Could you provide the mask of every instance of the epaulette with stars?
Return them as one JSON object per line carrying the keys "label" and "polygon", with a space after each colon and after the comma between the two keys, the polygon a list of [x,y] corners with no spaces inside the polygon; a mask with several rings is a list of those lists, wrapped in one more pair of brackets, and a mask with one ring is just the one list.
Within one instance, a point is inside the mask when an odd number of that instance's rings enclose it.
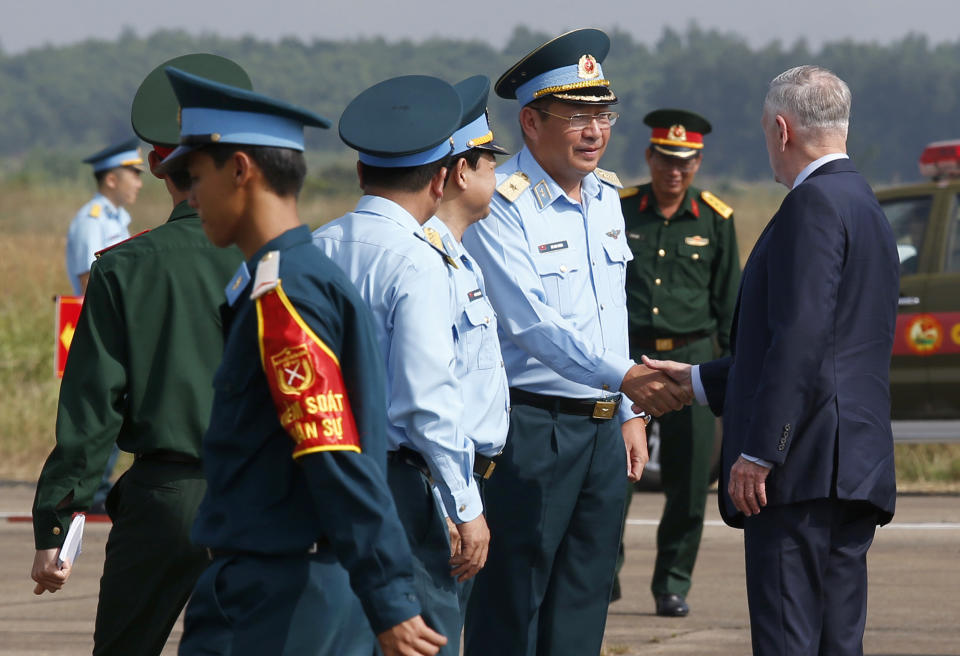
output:
{"label": "epaulette with stars", "polygon": [[619,178],[615,172],[603,169],[597,167],[595,170],[595,174],[600,180],[617,188],[622,189],[623,185]]}
{"label": "epaulette with stars", "polygon": [[521,171],[516,171],[497,187],[497,191],[508,201],[512,203],[531,185],[529,177]]}
{"label": "epaulette with stars", "polygon": [[447,265],[455,269],[459,268],[455,260],[446,251],[439,233],[435,229],[428,227],[423,227],[423,234],[417,233],[416,234],[442,255]]}

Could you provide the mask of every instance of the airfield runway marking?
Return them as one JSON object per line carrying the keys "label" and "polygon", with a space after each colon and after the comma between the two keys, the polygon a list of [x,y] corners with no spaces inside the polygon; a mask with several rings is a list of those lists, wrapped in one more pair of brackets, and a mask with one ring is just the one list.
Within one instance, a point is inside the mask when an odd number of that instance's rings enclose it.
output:
{"label": "airfield runway marking", "polygon": [[[960,530],[960,522],[908,522],[900,523],[894,522],[880,528],[883,530],[888,530],[892,529],[901,530]],[[651,519],[628,519],[626,524],[634,526],[659,526],[659,520]],[[703,526],[714,527],[722,527],[726,526],[721,520],[706,520]]]}

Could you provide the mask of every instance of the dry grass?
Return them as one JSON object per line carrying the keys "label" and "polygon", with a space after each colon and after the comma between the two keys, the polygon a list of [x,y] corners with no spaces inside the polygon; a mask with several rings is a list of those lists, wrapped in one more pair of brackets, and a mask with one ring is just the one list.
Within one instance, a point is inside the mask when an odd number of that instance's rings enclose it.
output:
{"label": "dry grass", "polygon": [[[0,478],[35,479],[54,442],[54,427],[59,381],[53,376],[53,295],[71,293],[63,264],[66,228],[75,212],[92,194],[93,185],[26,185],[14,182],[0,182],[0,278],[4,288],[0,298],[0,397],[4,402],[4,411],[0,415]],[[734,208],[742,262],[785,194],[785,189],[773,183],[744,183],[706,180],[700,182]],[[960,445],[897,445],[898,476],[902,489],[960,489]],[[319,192],[308,183],[300,203],[300,216],[312,229],[352,209],[360,192],[330,196]],[[169,198],[159,182],[146,175],[144,188],[136,205],[131,208],[133,218],[132,233],[156,225],[165,219],[170,209]]]}

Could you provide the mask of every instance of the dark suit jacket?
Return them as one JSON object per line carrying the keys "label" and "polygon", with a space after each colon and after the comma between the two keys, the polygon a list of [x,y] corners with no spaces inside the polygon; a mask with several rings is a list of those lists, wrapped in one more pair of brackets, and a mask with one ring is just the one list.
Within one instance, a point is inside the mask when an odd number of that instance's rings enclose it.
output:
{"label": "dark suit jacket", "polygon": [[766,483],[769,506],[825,498],[868,501],[877,508],[881,525],[892,518],[895,502],[893,443],[890,422],[889,369],[895,327],[899,284],[899,264],[893,233],[870,187],[847,158],[826,163],[788,194],[757,242],[744,268],[731,337],[731,356],[700,365],[701,379],[714,413],[723,415],[723,433],[720,510],[729,525],[742,526],[743,516],[736,511],[726,491],[730,468],[742,452],[775,463]]}

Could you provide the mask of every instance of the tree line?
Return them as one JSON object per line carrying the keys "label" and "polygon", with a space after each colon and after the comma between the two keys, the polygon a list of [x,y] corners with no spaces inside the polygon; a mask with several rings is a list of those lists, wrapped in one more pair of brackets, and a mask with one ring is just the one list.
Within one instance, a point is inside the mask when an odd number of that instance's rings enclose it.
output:
{"label": "tree line", "polygon": [[[683,32],[666,29],[654,45],[642,44],[623,31],[611,30],[612,48],[603,68],[621,102],[615,109],[621,113],[603,165],[629,178],[645,174],[643,155],[650,133],[641,121],[646,112],[659,107],[681,107],[703,113],[715,127],[707,141],[704,175],[750,180],[770,177],[759,118],[767,83],[776,74],[796,64],[815,63],[829,67],[849,83],[854,97],[849,149],[861,171],[873,182],[918,179],[917,157],[929,141],[960,137],[960,41],[935,44],[916,34],[886,45],[848,41],[831,42],[814,51],[803,40],[787,45],[777,41],[754,49],[740,36],[691,25]],[[129,110],[134,92],[145,75],[162,60],[189,52],[212,52],[232,58],[247,69],[257,90],[305,106],[336,121],[346,104],[364,88],[391,76],[415,73],[435,75],[454,82],[480,72],[494,80],[518,58],[553,35],[516,27],[505,47],[499,50],[480,40],[434,39],[418,42],[369,38],[337,41],[288,39],[272,42],[249,37],[231,38],[164,30],[142,37],[129,30],[113,41],[91,40],[73,45],[35,49],[16,55],[0,54],[0,156],[17,167],[41,168],[51,176],[80,174],[79,157],[130,134]],[[343,169],[354,157],[338,139],[336,129],[310,132],[311,164]],[[520,144],[516,104],[491,96],[490,113],[499,141],[514,149]]]}

